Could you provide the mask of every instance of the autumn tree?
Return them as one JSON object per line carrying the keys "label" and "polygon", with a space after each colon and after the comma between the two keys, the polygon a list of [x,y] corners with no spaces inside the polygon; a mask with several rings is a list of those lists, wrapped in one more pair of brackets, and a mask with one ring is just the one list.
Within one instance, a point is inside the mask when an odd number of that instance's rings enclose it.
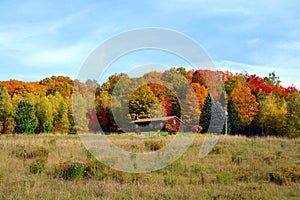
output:
{"label": "autumn tree", "polygon": [[6,133],[12,133],[14,128],[14,119],[13,121],[14,110],[11,98],[8,92],[7,88],[3,88],[1,89],[0,90],[0,134],[1,132]]}
{"label": "autumn tree", "polygon": [[182,110],[181,112],[183,121],[184,121],[189,131],[190,130],[191,130],[193,126],[198,125],[199,123],[201,111],[199,107],[199,103],[196,95],[192,87],[190,87],[186,93],[186,97],[183,100],[181,106]]}
{"label": "autumn tree", "polygon": [[252,94],[251,93],[250,88],[247,86],[242,86],[241,82],[238,82],[237,86],[236,87],[231,94],[233,99],[235,103],[242,123],[243,123],[246,125],[250,125],[258,111],[258,102],[256,101],[256,97]]}
{"label": "autumn tree", "polygon": [[286,128],[287,112],[287,105],[284,99],[279,99],[272,95],[268,95],[265,99],[260,101],[259,118],[259,120],[263,129],[264,133],[268,135],[273,135],[284,136],[286,132],[285,126]]}
{"label": "autumn tree", "polygon": [[144,85],[139,88],[133,93],[129,102],[129,111],[132,119],[136,119],[138,115],[139,118],[149,118],[150,116],[150,114],[151,106],[158,103],[158,102],[155,96],[148,85]]}
{"label": "autumn tree", "polygon": [[208,94],[208,90],[207,89],[204,85],[200,85],[199,83],[191,83],[191,86],[194,90],[197,98],[200,111],[202,110],[205,100]]}
{"label": "autumn tree", "polygon": [[87,132],[88,130],[88,120],[87,116],[88,110],[88,104],[87,100],[83,95],[79,93],[75,93],[73,99],[73,113],[75,121],[75,125],[77,132],[82,133]]}

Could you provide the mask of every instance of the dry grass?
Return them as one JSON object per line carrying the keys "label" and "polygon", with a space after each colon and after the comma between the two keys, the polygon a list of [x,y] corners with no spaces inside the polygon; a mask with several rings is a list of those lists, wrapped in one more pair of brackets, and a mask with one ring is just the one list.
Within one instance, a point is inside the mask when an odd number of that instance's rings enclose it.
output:
{"label": "dry grass", "polygon": [[[0,135],[0,199],[298,199],[300,195],[300,139],[270,138],[250,138],[235,136],[222,136],[213,151],[203,159],[198,159],[198,153],[204,137],[196,137],[194,143],[182,157],[170,166],[155,172],[144,174],[130,174],[117,171],[104,167],[101,172],[101,176],[84,177],[70,180],[65,180],[55,176],[54,168],[59,162],[72,161],[84,161],[88,160],[88,155],[78,136],[62,135],[36,135],[32,136],[20,135]],[[30,164],[37,158],[24,158],[16,156],[16,152],[21,149],[25,149],[29,152],[39,147],[43,147],[49,150],[46,166],[46,171],[40,174],[30,174]],[[144,144],[146,139],[134,139],[129,136],[110,136],[111,140],[123,148],[136,152],[144,152],[149,151]],[[173,137],[155,137],[150,140],[168,143]]]}

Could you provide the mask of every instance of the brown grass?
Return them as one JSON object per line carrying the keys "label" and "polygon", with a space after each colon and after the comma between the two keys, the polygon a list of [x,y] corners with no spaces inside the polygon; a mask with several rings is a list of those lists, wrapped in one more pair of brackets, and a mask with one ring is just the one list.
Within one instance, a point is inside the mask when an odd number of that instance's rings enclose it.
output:
{"label": "brown grass", "polygon": [[[113,170],[105,167],[100,172],[102,176],[93,176],[67,180],[55,176],[55,165],[61,162],[69,161],[84,161],[88,160],[88,155],[78,136],[62,135],[36,135],[32,136],[24,135],[0,135],[0,199],[298,199],[300,195],[300,139],[272,138],[249,138],[237,136],[222,136],[213,151],[203,159],[198,159],[198,153],[204,137],[196,137],[194,143],[182,157],[170,166],[155,172],[144,174],[130,174]],[[17,157],[15,151],[21,147],[29,151],[33,151],[40,146],[49,150],[45,172],[41,174],[30,174],[30,165],[36,158],[23,158]],[[145,140],[133,139],[129,136],[112,136],[109,138],[121,147],[134,152],[144,152],[149,151],[144,144]],[[168,143],[173,137],[155,137],[150,140]]]}

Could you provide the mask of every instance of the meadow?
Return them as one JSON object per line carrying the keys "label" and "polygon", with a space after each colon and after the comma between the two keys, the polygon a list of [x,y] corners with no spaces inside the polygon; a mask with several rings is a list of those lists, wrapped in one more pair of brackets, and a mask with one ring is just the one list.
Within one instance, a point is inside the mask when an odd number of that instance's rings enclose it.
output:
{"label": "meadow", "polygon": [[[249,138],[242,136],[221,136],[217,144],[209,155],[202,159],[197,156],[204,138],[202,134],[196,137],[193,144],[184,155],[172,164],[165,168],[154,172],[142,174],[131,174],[108,168],[94,158],[84,147],[78,135],[67,135],[41,134],[39,135],[0,135],[0,199],[108,199],[299,199],[300,195],[300,138],[294,139],[267,137],[262,138],[258,137]],[[158,136],[138,138],[131,135],[110,135],[109,138],[116,144],[125,149],[135,152],[146,152],[160,149],[175,136]]]}

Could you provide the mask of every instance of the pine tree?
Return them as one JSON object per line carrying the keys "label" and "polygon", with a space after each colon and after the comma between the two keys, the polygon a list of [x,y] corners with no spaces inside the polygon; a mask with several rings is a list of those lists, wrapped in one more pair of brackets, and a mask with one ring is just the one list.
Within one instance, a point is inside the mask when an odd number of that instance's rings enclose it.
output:
{"label": "pine tree", "polygon": [[200,122],[199,124],[201,125],[203,129],[202,132],[206,132],[208,131],[211,119],[211,115],[212,111],[213,101],[214,101],[212,95],[211,97],[211,93],[209,92],[204,103],[204,105],[201,113]]}
{"label": "pine tree", "polygon": [[27,102],[21,101],[20,101],[18,105],[17,111],[15,116],[14,118],[16,125],[16,132],[19,133],[23,133],[32,134],[36,128],[37,126],[37,119],[35,115],[35,113],[34,106]]}
{"label": "pine tree", "polygon": [[227,132],[231,134],[235,134],[239,133],[239,128],[241,124],[240,119],[237,108],[236,107],[234,100],[231,97],[228,101],[227,107],[228,117],[228,123],[230,132]]}
{"label": "pine tree", "polygon": [[211,115],[211,120],[209,126],[208,132],[211,133],[221,134],[223,130],[225,122],[225,112],[220,102],[215,102],[212,104]]}

